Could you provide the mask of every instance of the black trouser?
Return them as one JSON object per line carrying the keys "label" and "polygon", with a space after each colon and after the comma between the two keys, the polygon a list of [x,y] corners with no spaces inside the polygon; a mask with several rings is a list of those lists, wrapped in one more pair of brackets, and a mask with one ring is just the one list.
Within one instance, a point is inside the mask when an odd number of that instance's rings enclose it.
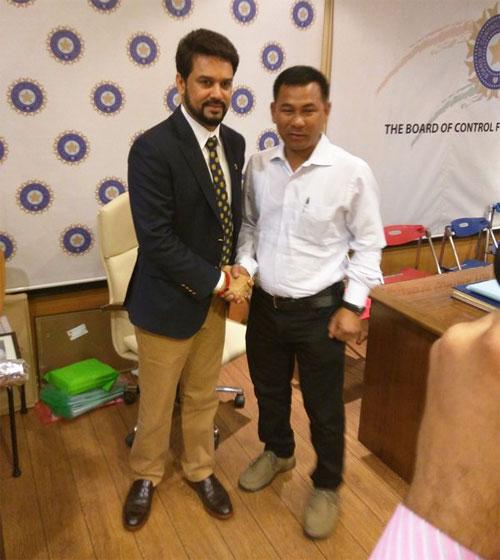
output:
{"label": "black trouser", "polygon": [[255,289],[251,301],[246,337],[248,363],[259,407],[258,431],[260,440],[265,444],[265,449],[273,451],[277,456],[284,458],[292,456],[295,448],[294,436],[290,423],[291,401],[291,383],[295,356],[298,362],[300,385],[306,411],[309,417],[312,441],[317,457],[317,465],[311,477],[315,487],[334,489],[342,482],[344,443],[344,410],[343,399],[344,343],[329,338],[327,329],[329,318],[339,307],[343,291],[341,284],[331,287],[335,297],[332,305],[318,309],[283,310],[275,309],[271,301],[263,296],[261,290]]}

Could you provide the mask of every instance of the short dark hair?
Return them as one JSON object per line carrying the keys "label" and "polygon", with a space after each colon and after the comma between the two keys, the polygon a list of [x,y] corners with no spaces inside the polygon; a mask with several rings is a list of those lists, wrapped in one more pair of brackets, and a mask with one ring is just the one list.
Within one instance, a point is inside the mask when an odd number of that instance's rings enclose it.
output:
{"label": "short dark hair", "polygon": [[318,84],[320,88],[323,101],[328,101],[329,95],[329,84],[323,73],[316,69],[310,66],[297,65],[287,68],[278,75],[273,86],[273,95],[275,102],[279,94],[279,91],[282,85],[307,85],[310,83],[314,82]]}
{"label": "short dark hair", "polygon": [[239,63],[239,56],[233,44],[224,36],[216,32],[202,28],[192,31],[182,38],[178,45],[176,55],[176,70],[185,81],[191,72],[193,63],[193,57],[198,54],[217,57],[229,62],[231,65],[235,74]]}

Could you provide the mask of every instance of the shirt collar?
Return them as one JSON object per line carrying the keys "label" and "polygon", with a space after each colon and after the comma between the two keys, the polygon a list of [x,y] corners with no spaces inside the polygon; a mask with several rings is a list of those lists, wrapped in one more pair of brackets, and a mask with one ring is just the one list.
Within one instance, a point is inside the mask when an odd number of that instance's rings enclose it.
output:
{"label": "shirt collar", "polygon": [[204,149],[207,141],[210,137],[216,136],[218,141],[219,145],[221,144],[220,131],[220,125],[217,126],[215,130],[211,131],[207,129],[202,125],[195,120],[188,112],[181,103],[181,110],[188,123],[191,127],[196,138],[202,150]]}
{"label": "shirt collar", "polygon": [[[322,133],[320,138],[309,158],[300,166],[303,167],[312,165],[325,166],[333,165],[333,158],[330,148],[329,150],[330,142],[326,135]],[[284,148],[284,143],[280,143],[276,148],[276,152],[271,158],[271,160],[280,159],[285,162],[286,160]]]}

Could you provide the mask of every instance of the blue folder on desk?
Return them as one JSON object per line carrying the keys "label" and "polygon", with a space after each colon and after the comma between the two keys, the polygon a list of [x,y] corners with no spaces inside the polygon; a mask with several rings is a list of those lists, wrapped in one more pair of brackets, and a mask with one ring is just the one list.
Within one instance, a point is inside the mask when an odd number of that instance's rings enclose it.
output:
{"label": "blue folder on desk", "polygon": [[[483,295],[471,289],[479,284],[484,284],[484,282],[480,282],[475,284],[464,284],[455,286],[452,291],[452,297],[486,311],[493,311],[496,309],[500,309],[500,301]],[[491,281],[496,283],[496,279]]]}

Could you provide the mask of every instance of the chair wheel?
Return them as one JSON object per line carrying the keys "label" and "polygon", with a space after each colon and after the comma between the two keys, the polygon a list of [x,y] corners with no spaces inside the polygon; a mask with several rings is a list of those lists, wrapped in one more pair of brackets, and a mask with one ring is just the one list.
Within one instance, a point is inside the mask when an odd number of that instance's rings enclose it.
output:
{"label": "chair wheel", "polygon": [[245,398],[244,394],[237,394],[234,400],[234,407],[237,408],[243,408],[245,404]]}
{"label": "chair wheel", "polygon": [[134,440],[135,438],[135,429],[129,433],[125,438],[125,443],[127,447],[131,448]]}
{"label": "chair wheel", "polygon": [[137,392],[129,391],[128,390],[124,392],[124,402],[129,405],[134,403],[136,401],[137,397]]}

